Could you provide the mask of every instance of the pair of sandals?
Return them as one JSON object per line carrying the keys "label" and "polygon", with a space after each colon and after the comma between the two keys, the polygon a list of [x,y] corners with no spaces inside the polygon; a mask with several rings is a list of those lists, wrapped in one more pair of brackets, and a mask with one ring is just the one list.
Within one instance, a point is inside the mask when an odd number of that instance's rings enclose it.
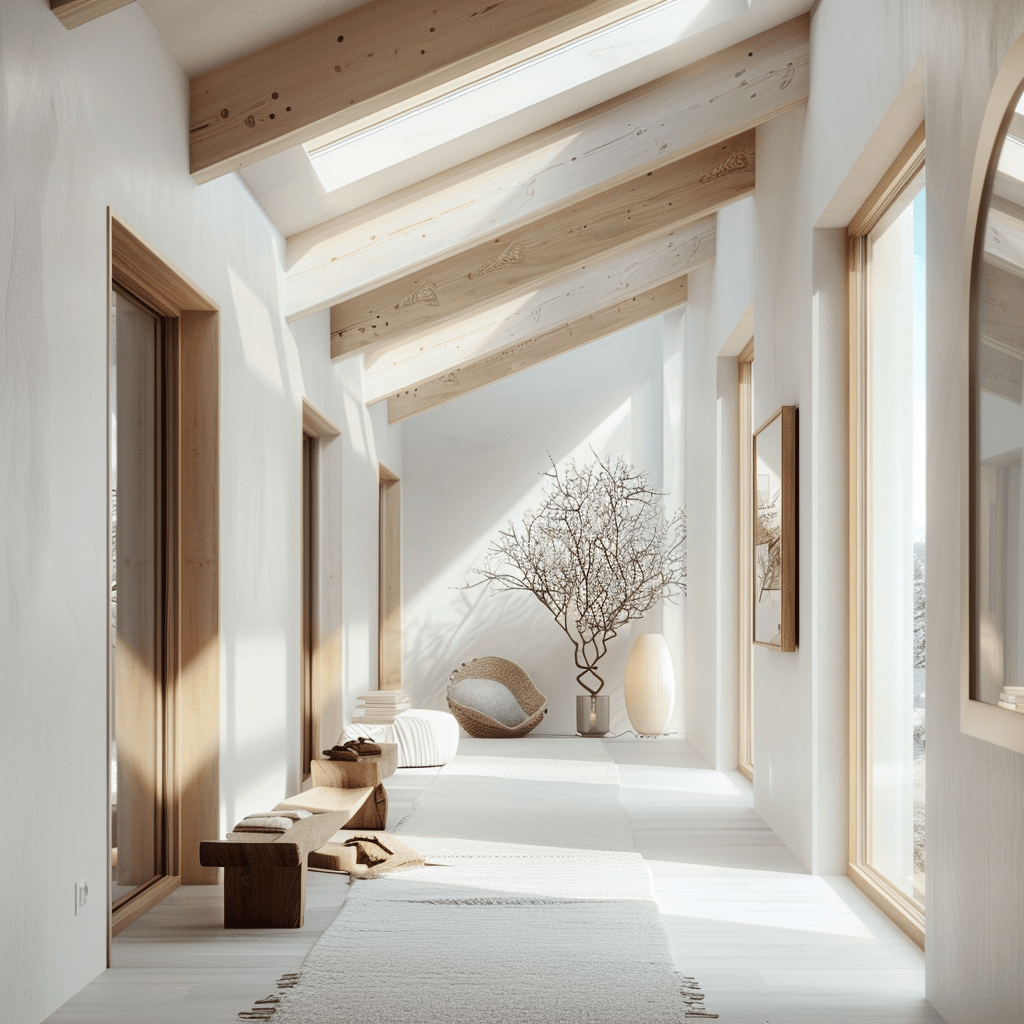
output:
{"label": "pair of sandals", "polygon": [[379,758],[382,752],[380,745],[365,737],[360,737],[323,751],[324,756],[331,760],[346,761],[355,761]]}

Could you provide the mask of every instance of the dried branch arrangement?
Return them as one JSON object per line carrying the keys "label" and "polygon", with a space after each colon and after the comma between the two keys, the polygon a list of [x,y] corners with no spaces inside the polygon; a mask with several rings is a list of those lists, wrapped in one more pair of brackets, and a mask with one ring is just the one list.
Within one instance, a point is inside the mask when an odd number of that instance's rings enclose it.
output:
{"label": "dried branch arrangement", "polygon": [[662,503],[663,494],[650,488],[647,475],[621,459],[595,457],[595,461],[579,468],[572,459],[561,470],[553,461],[540,507],[525,512],[520,526],[509,522],[489,548],[482,566],[472,571],[481,578],[466,585],[493,584],[501,589],[529,591],[545,606],[574,646],[579,685],[594,696],[605,684],[597,669],[610,641],[626,624],[647,614],[662,597],[671,600],[685,593],[686,561],[686,518],[684,509],[667,518]]}
{"label": "dried branch arrangement", "polygon": [[782,573],[781,548],[782,537],[781,516],[781,491],[777,491],[771,500],[759,505],[756,514],[754,543],[757,592],[755,600],[760,601],[766,591],[781,590]]}

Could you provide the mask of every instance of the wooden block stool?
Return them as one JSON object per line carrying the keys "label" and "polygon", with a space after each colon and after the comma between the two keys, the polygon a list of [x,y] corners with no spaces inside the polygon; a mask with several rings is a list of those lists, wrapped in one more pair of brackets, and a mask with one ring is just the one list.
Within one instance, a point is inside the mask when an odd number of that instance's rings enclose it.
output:
{"label": "wooden block stool", "polygon": [[380,785],[384,779],[394,774],[398,763],[398,743],[381,743],[381,757],[352,761],[315,760],[310,763],[312,785],[319,787],[359,787]]}

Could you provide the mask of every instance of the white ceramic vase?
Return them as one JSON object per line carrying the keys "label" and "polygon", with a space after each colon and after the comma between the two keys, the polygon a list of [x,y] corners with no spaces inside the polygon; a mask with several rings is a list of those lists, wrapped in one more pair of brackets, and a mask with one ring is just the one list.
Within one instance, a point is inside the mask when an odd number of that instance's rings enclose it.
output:
{"label": "white ceramic vase", "polygon": [[659,735],[665,731],[674,707],[675,689],[674,674],[670,654],[664,637],[660,634],[645,633],[637,637],[631,650],[625,672],[625,704],[630,723],[636,732],[642,735]]}

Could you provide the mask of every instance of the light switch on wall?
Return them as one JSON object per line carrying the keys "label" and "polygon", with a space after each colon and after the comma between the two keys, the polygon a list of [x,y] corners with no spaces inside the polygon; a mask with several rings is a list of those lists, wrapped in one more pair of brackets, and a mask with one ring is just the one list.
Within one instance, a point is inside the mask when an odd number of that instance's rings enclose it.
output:
{"label": "light switch on wall", "polygon": [[79,909],[85,906],[88,898],[88,886],[86,880],[75,882],[75,915],[77,916]]}

